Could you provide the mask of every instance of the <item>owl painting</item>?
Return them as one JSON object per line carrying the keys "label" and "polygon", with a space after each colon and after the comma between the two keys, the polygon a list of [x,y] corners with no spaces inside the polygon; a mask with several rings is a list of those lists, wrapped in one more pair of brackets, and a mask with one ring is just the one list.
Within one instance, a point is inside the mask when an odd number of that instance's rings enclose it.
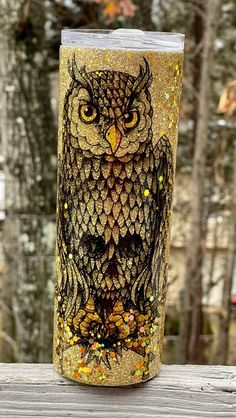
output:
{"label": "owl painting", "polygon": [[173,173],[173,157],[169,139],[165,136],[156,139],[154,147],[152,130],[153,114],[150,91],[152,80],[151,68],[145,57],[140,64],[138,74],[107,70],[87,71],[86,67],[79,68],[74,55],[67,65],[71,81],[64,100],[63,123],[63,149],[59,163],[58,182],[58,211],[57,224],[58,238],[57,242],[60,271],[57,288],[59,340],[57,347],[59,355],[69,347],[77,345],[86,364],[101,364],[110,369],[112,359],[119,362],[124,351],[132,350],[148,361],[152,353],[146,349],[153,324],[158,323],[159,309],[164,300],[166,271],[165,248],[168,235]]}

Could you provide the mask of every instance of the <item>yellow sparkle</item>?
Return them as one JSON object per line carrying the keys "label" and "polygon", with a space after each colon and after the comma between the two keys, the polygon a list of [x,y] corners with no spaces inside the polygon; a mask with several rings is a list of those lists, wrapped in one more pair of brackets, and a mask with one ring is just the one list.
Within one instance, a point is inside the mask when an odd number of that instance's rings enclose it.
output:
{"label": "yellow sparkle", "polygon": [[89,367],[83,367],[82,366],[81,371],[86,374],[91,374],[92,372],[92,368],[88,366]]}
{"label": "yellow sparkle", "polygon": [[145,189],[143,193],[145,197],[149,196],[150,192],[148,189]]}
{"label": "yellow sparkle", "polygon": [[64,205],[65,210],[66,209],[68,208],[68,204],[66,202]]}
{"label": "yellow sparkle", "polygon": [[163,180],[163,176],[159,176],[159,181],[162,182]]}
{"label": "yellow sparkle", "polygon": [[70,260],[73,259],[73,256],[70,252],[69,257]]}

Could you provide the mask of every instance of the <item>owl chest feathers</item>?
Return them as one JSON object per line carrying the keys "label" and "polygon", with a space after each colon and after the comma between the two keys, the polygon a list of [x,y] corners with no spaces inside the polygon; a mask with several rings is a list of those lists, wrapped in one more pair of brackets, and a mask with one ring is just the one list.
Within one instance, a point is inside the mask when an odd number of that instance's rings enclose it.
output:
{"label": "owl chest feathers", "polygon": [[112,241],[117,246],[120,240],[128,234],[132,235],[137,234],[148,245],[152,239],[153,209],[153,205],[155,205],[155,199],[157,184],[155,176],[155,168],[154,157],[149,149],[145,153],[133,156],[129,161],[121,161],[117,159],[110,160],[106,157],[98,158],[90,158],[80,153],[66,153],[67,163],[68,168],[67,175],[63,182],[67,190],[63,194],[68,196],[69,204],[71,207],[71,216],[67,219],[68,227],[71,219],[74,224],[73,232],[80,240],[85,233],[94,236],[102,236],[107,244]]}

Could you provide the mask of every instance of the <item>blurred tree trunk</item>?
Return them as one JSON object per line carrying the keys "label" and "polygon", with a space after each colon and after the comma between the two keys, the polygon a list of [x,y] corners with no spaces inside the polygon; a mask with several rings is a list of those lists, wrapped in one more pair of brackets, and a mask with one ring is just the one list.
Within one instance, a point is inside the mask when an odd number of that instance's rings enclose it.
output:
{"label": "blurred tree trunk", "polygon": [[193,135],[193,140],[191,144],[190,143],[191,149],[191,157],[194,153],[194,148],[195,144],[198,115],[199,108],[198,103],[198,96],[200,89],[201,70],[202,64],[202,59],[204,40],[204,31],[205,23],[204,19],[206,4],[204,1],[201,1],[196,9],[194,13],[193,24],[193,33],[195,48],[193,59],[193,82],[192,80],[194,90],[193,101],[193,110],[194,108],[193,115],[194,124]]}
{"label": "blurred tree trunk", "polygon": [[206,149],[208,130],[208,126],[210,95],[211,89],[210,82],[210,78],[212,70],[212,59],[215,34],[218,17],[219,0],[202,0],[205,9],[204,14],[204,23],[203,48],[202,52],[198,96],[199,94],[195,133],[195,140],[192,175],[192,194],[190,204],[190,211],[191,215],[190,226],[191,229],[189,242],[186,248],[186,270],[184,280],[184,291],[181,309],[182,311],[180,327],[180,340],[181,362],[186,362],[197,363],[201,361],[200,339],[202,328],[202,267],[203,261],[204,235],[203,209],[204,199],[204,184],[206,160]]}
{"label": "blurred tree trunk", "polygon": [[137,7],[137,11],[136,9],[135,15],[132,21],[134,26],[142,30],[155,30],[155,26],[152,21],[152,5],[153,1],[151,0],[146,1],[140,0],[133,0],[133,2]]}
{"label": "blurred tree trunk", "polygon": [[51,360],[53,293],[53,262],[55,230],[54,232],[55,172],[56,161],[55,152],[55,135],[50,100],[50,88],[48,74],[48,64],[45,35],[45,3],[28,0],[0,0],[0,21],[2,32],[0,41],[1,59],[0,69],[1,95],[0,103],[1,109],[1,123],[0,127],[1,143],[1,152],[5,159],[6,193],[6,217],[3,228],[4,268],[2,284],[2,306],[1,311],[3,328],[2,332],[1,361],[43,362]]}
{"label": "blurred tree trunk", "polygon": [[236,237],[236,141],[234,145],[233,176],[231,190],[230,213],[228,235],[228,246],[227,253],[225,261],[225,273],[223,279],[222,309],[222,311],[220,315],[219,328],[218,347],[217,360],[219,364],[227,364],[229,347],[229,330],[230,326],[231,304],[230,302],[232,287],[234,273],[235,261]]}

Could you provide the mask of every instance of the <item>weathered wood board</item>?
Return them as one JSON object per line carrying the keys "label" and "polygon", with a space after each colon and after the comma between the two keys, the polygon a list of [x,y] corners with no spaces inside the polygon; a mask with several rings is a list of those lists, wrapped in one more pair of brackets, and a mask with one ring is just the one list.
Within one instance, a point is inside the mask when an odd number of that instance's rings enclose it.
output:
{"label": "weathered wood board", "polygon": [[163,365],[160,374],[154,379],[146,383],[133,386],[119,387],[99,387],[76,384],[63,378],[54,371],[52,364],[0,364],[0,417],[8,417],[12,418],[21,417],[41,417],[45,418],[52,417],[61,418],[65,417],[88,418],[145,418],[168,417],[172,418],[197,417],[215,417],[236,418],[236,367],[221,366]]}

